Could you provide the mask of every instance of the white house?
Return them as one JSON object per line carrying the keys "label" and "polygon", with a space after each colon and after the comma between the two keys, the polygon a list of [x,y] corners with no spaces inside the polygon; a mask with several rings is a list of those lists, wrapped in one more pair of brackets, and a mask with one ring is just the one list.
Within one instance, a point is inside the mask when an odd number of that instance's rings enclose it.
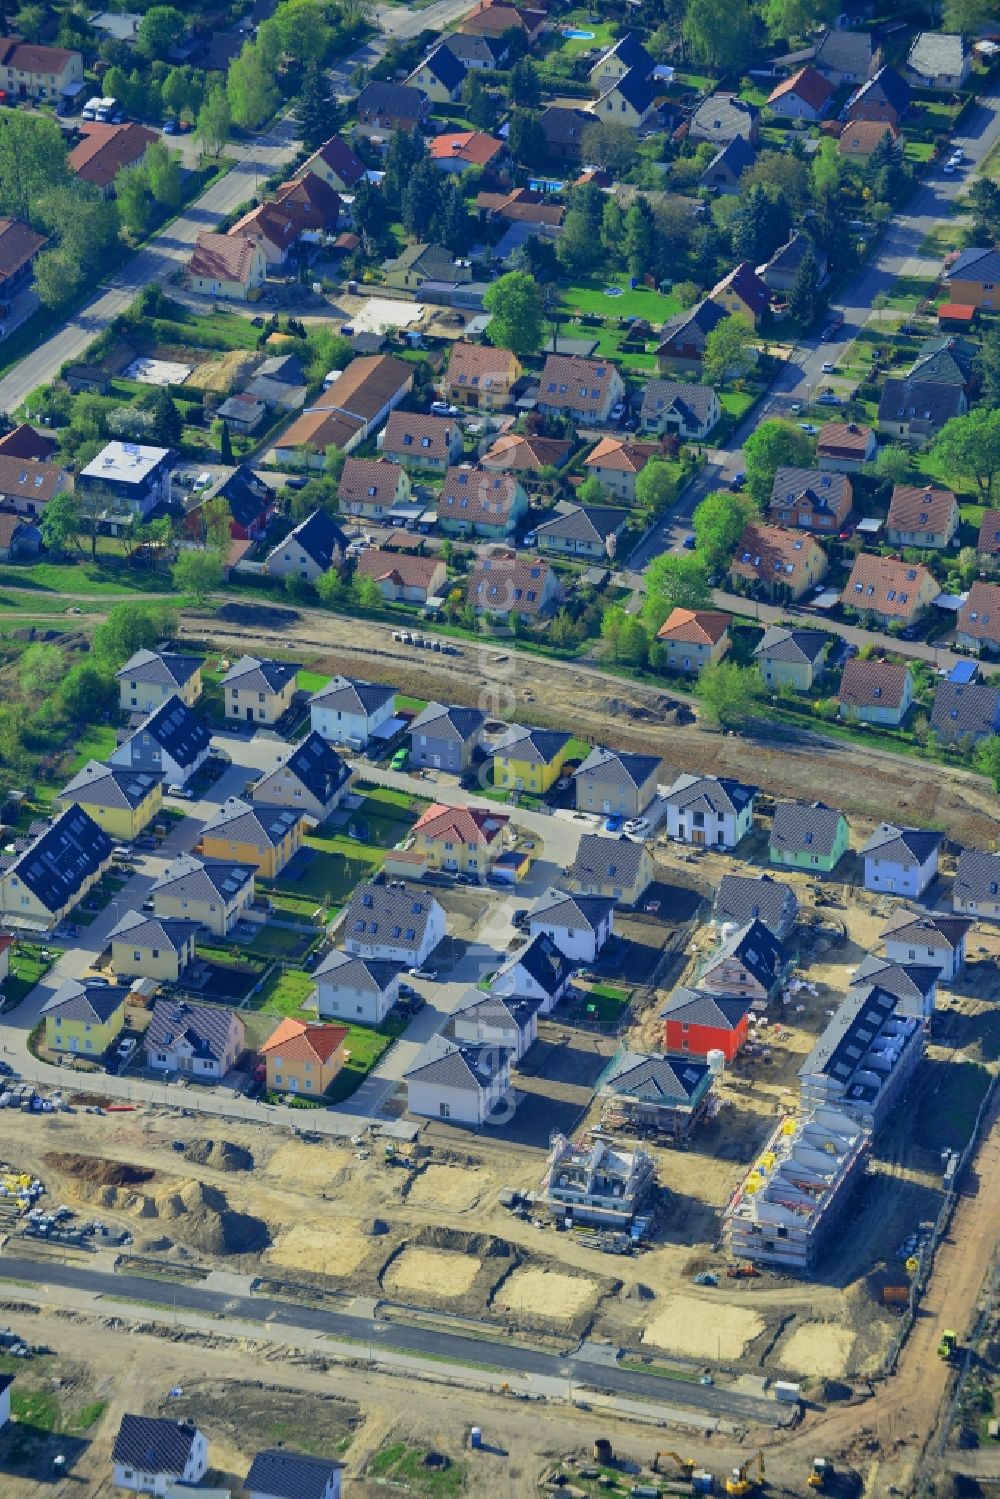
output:
{"label": "white house", "polygon": [[334,1460],[297,1453],[284,1448],[275,1448],[258,1452],[242,1485],[248,1499],[341,1499],[341,1464]]}
{"label": "white house", "polygon": [[309,701],[312,729],[330,743],[345,745],[359,749],[365,748],[378,729],[393,718],[396,691],[383,685],[355,680],[338,675],[312,695]]}
{"label": "white house", "polygon": [[533,1000],[501,996],[492,992],[486,993],[478,989],[470,989],[453,1011],[451,1029],[454,1039],[461,1044],[495,1046],[511,1052],[513,1061],[519,1061],[537,1037],[538,1003]]}
{"label": "white house", "polygon": [[867,890],[919,898],[937,874],[939,845],[943,836],[939,833],[882,823],[862,849],[864,864],[864,886]]}
{"label": "white house", "polygon": [[582,963],[592,962],[613,933],[613,917],[615,902],[612,898],[592,895],[573,895],[551,887],[531,907],[525,924],[532,937],[544,935],[550,938],[566,957]]}
{"label": "white house", "polygon": [[112,752],[108,759],[109,765],[162,774],[167,785],[185,785],[209,756],[211,745],[211,736],[203,721],[176,695],[171,695],[148,715],[134,732]]}
{"label": "white house", "polygon": [[244,1026],[235,1011],[220,1005],[206,1005],[161,997],[155,1001],[144,1039],[147,1063],[151,1069],[166,1073],[181,1073],[207,1080],[221,1080],[235,1065],[244,1045]]}
{"label": "white house", "polygon": [[124,1414],[112,1451],[113,1481],[116,1487],[138,1493],[164,1496],[177,1483],[198,1484],[208,1468],[208,1446],[206,1438],[195,1426],[183,1421]]}
{"label": "white house", "polygon": [[576,965],[547,934],[541,933],[508,957],[491,981],[491,993],[502,997],[527,999],[537,1003],[540,1014],[548,1015],[566,992]]}
{"label": "white house", "polygon": [[496,1112],[501,1116],[493,1122],[502,1122],[505,1105],[513,1111],[510,1070],[511,1054],[499,1046],[459,1044],[438,1033],[428,1042],[404,1077],[407,1087],[407,1110],[412,1114],[480,1127]]}
{"label": "white house", "polygon": [[404,972],[403,963],[374,958],[365,958],[335,949],[315,971],[318,1014],[323,1019],[333,1018],[350,1023],[374,1026],[380,1025],[398,1000],[400,975]]}
{"label": "white house", "polygon": [[341,933],[345,949],[353,955],[397,962],[409,967],[420,966],[445,936],[445,917],[442,908],[432,896],[408,890],[403,880],[390,880],[384,883],[371,881],[358,886],[342,917]]}
{"label": "white house", "polygon": [[881,934],[889,960],[896,963],[931,966],[939,970],[942,982],[948,982],[957,977],[965,963],[967,937],[972,921],[963,917],[917,913],[900,906],[895,911]]}
{"label": "white house", "polygon": [[952,891],[952,905],[956,913],[1000,922],[1000,854],[966,848],[961,851]]}
{"label": "white house", "polygon": [[665,794],[667,810],[666,829],[668,836],[695,845],[735,848],[752,827],[754,804],[757,788],[726,777],[685,774],[680,775]]}
{"label": "white house", "polygon": [[11,1414],[11,1402],[10,1389],[14,1381],[14,1375],[0,1374],[0,1430],[9,1422]]}

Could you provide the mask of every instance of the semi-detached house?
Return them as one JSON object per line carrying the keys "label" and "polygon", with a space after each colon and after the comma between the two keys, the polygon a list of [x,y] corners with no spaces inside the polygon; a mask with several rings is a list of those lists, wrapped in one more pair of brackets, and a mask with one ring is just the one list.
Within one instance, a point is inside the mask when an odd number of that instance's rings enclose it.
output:
{"label": "semi-detached house", "polygon": [[425,768],[440,768],[461,774],[471,767],[481,744],[486,715],[482,710],[430,701],[410,724],[410,758],[413,765]]}
{"label": "semi-detached house", "polygon": [[381,1025],[399,999],[399,982],[407,966],[402,962],[361,956],[334,949],[315,971],[318,1014],[324,1018],[335,1018],[358,1024],[374,1026]]}
{"label": "semi-detached house", "polygon": [[152,711],[126,739],[109,756],[109,765],[159,773],[169,785],[185,785],[202,765],[210,753],[211,737],[205,725],[177,695],[171,695]]}
{"label": "semi-detached house", "polygon": [[640,817],[657,795],[657,781],[662,763],[658,757],[600,747],[594,747],[574,774],[575,806],[580,810],[605,815],[620,815],[627,818]]}
{"label": "semi-detached house", "polygon": [[395,507],[408,501],[411,493],[409,476],[401,465],[382,459],[376,460],[348,457],[345,461],[338,490],[339,505],[345,514],[380,522]]}
{"label": "semi-detached house", "polygon": [[202,860],[183,853],[171,862],[150,888],[150,898],[154,914],[162,919],[182,919],[197,922],[215,936],[225,937],[240,920],[254,896],[254,869],[252,865],[223,860]]}
{"label": "semi-detached house", "polygon": [[10,99],[58,100],[62,97],[71,97],[83,81],[83,61],[80,53],[74,50],[23,41],[18,36],[7,36],[0,41],[0,85]]}
{"label": "semi-detached house", "polygon": [[618,370],[610,362],[593,360],[577,356],[548,354],[539,381],[537,404],[538,410],[547,415],[568,416],[579,422],[607,423],[612,409],[624,399],[624,386]]}
{"label": "semi-detached house", "polygon": [[331,446],[348,453],[376,431],[413,388],[414,366],[388,355],[359,356],[316,397],[313,403],[295,419],[276,442],[272,451],[277,465],[321,467],[325,464],[326,449]]}

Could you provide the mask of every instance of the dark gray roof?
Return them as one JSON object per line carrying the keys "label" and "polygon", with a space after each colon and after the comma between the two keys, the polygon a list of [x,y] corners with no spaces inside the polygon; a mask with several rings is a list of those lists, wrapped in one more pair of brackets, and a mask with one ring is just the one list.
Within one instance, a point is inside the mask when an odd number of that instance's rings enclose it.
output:
{"label": "dark gray roof", "polygon": [[764,988],[770,988],[778,981],[789,960],[786,950],[770,930],[757,918],[733,933],[711,953],[706,962],[706,968],[713,968],[728,958],[736,959]]}
{"label": "dark gray roof", "polygon": [[977,739],[996,733],[1000,725],[1000,691],[985,684],[961,684],[945,680],[939,683],[935,696],[930,719],[931,728],[941,739],[950,741],[967,736]]}
{"label": "dark gray roof", "polygon": [[575,774],[577,776],[611,767],[620,770],[631,782],[636,789],[640,789],[661,766],[661,760],[654,756],[609,749],[598,746],[592,749]]}
{"label": "dark gray roof", "polygon": [[62,813],[32,841],[4,870],[5,875],[15,874],[49,912],[60,910],[76,897],[85,881],[94,875],[111,856],[113,842],[80,806],[72,806]]}
{"label": "dark gray roof", "polygon": [[544,920],[548,926],[581,929],[596,932],[604,918],[615,909],[615,900],[611,897],[588,895],[571,895],[551,887],[531,905],[528,920],[530,924]]}
{"label": "dark gray roof", "polygon": [[418,1079],[422,1082],[478,1093],[486,1090],[498,1075],[509,1069],[510,1052],[504,1048],[493,1045],[482,1046],[458,1043],[438,1034],[427,1043],[412,1066],[404,1074],[405,1080]]}
{"label": "dark gray roof", "polygon": [[706,138],[720,140],[730,139],[738,135],[750,137],[760,112],[756,106],[739,98],[734,94],[713,94],[697,106],[691,118],[690,129],[693,138]]}
{"label": "dark gray roof", "polygon": [[250,803],[231,795],[203,825],[203,834],[224,832],[231,843],[247,843],[251,845],[278,847],[296,823],[300,821],[302,814],[294,809],[260,803]]}
{"label": "dark gray roof", "polygon": [[347,762],[316,731],[311,731],[298,745],[287,758],[276,765],[275,770],[264,776],[258,786],[265,788],[268,781],[281,771],[290,771],[307,791],[325,806],[350,778],[351,770]]}
{"label": "dark gray roof", "polygon": [[717,815],[724,814],[738,815],[757,794],[758,788],[727,777],[719,777],[682,773],[675,781],[668,791],[666,798],[667,803],[679,809],[699,808]]}
{"label": "dark gray roof", "polygon": [[463,82],[467,72],[467,67],[445,43],[437,46],[413,71],[418,71],[425,67],[436,77],[443,87],[450,91]]}
{"label": "dark gray roof", "polygon": [[269,1449],[256,1453],[242,1487],[252,1493],[260,1493],[271,1499],[324,1499],[332,1476],[342,1465],[334,1460],[305,1455],[282,1449]]}
{"label": "dark gray roof", "polygon": [[205,725],[177,695],[171,695],[141,722],[132,738],[142,734],[147,735],[156,742],[165,753],[179,765],[185,768],[194,766],[210,745],[211,737]]}
{"label": "dark gray roof", "polygon": [[961,252],[958,256],[944,272],[945,281],[969,281],[982,284],[987,282],[995,284],[1000,281],[1000,248],[971,247]]}
{"label": "dark gray roof", "polygon": [[961,414],[965,406],[963,389],[954,385],[904,378],[889,378],[884,382],[878,410],[878,420],[883,421],[910,421],[937,428],[953,417]]}
{"label": "dark gray roof", "polygon": [[625,1051],[615,1058],[600,1080],[600,1088],[618,1095],[626,1095],[665,1105],[687,1104],[705,1088],[706,1079],[710,1076],[707,1064],[684,1058]]}
{"label": "dark gray roof", "polygon": [[486,721],[486,714],[479,710],[460,706],[429,702],[411,723],[410,732],[421,732],[435,738],[444,738],[462,743],[466,743],[477,735]]}
{"label": "dark gray roof", "polygon": [[766,270],[779,270],[785,273],[795,273],[808,255],[812,254],[818,266],[822,268],[825,258],[813,243],[809,236],[797,230],[793,230],[788,241],[778,247],[767,262]]}
{"label": "dark gray roof", "polygon": [[711,300],[706,299],[691,308],[676,315],[664,322],[660,335],[662,343],[671,342],[686,345],[703,346],[708,335],[728,314],[726,310]]}
{"label": "dark gray roof", "polygon": [[850,492],[850,480],[847,474],[783,466],[776,469],[768,509],[788,504],[802,496],[808,497],[814,510],[828,512],[839,506],[845,491]]}
{"label": "dark gray roof", "polygon": [[825,68],[838,72],[865,77],[874,57],[875,45],[871,32],[834,28],[829,31],[818,45],[815,60],[817,68],[821,71]]}
{"label": "dark gray roof", "polygon": [[145,1472],[181,1476],[189,1459],[197,1428],[188,1422],[125,1414],[122,1419],[113,1447],[112,1458],[115,1463]]}
{"label": "dark gray roof", "polygon": [[134,653],[115,675],[117,680],[132,679],[153,685],[181,687],[204,665],[200,658],[171,653],[140,649]]}
{"label": "dark gray roof", "polygon": [[643,69],[646,77],[652,73],[655,64],[653,59],[637,35],[630,31],[615,41],[601,56],[595,66],[609,58],[614,58],[621,62],[630,70],[638,68]]}
{"label": "dark gray roof", "polygon": [[200,930],[199,922],[177,918],[162,918],[134,911],[127,911],[109,934],[109,941],[123,940],[134,944],[138,947],[153,947],[177,952]]}
{"label": "dark gray roof", "polygon": [[759,918],[776,936],[796,917],[798,903],[792,887],[765,874],[758,876],[726,873],[721,879],[713,908],[714,919],[719,923],[732,922],[739,927]]}
{"label": "dark gray roof", "polygon": [[680,985],[675,988],[667,998],[659,1012],[660,1017],[681,1022],[731,1031],[736,1030],[743,1019],[752,1010],[752,1000],[748,997],[741,998],[722,996]]}
{"label": "dark gray roof", "polygon": [[617,534],[627,521],[628,512],[622,509],[599,507],[587,507],[572,505],[549,520],[541,523],[534,528],[538,536],[553,537],[595,544],[604,545],[608,537]]}
{"label": "dark gray roof", "polygon": [[512,725],[495,746],[495,755],[547,765],[569,744],[572,734],[517,725]]}
{"label": "dark gray roof", "polygon": [[154,1003],[149,1026],[145,1035],[145,1049],[171,1051],[181,1039],[187,1042],[196,1057],[219,1062],[226,1054],[235,1011],[219,1005],[206,1005],[160,997]]}
{"label": "dark gray roof", "polygon": [[910,105],[910,89],[905,79],[891,67],[886,65],[880,68],[872,79],[865,81],[851,96],[841,112],[841,119],[846,119],[850,111],[860,100],[867,104],[877,101],[885,101],[898,115],[902,115]]}
{"label": "dark gray roof", "polygon": [[519,967],[549,996],[557,993],[572,973],[575,965],[564,955],[555,942],[544,933],[539,933],[525,946],[506,959],[499,972],[506,973]]}
{"label": "dark gray roof", "polygon": [[[302,521],[271,551],[270,556],[276,556],[291,540],[297,542],[317,566],[325,572],[330,569],[337,554],[346,552],[348,541],[340,526],[324,511],[317,509]],[[290,668],[293,674],[296,668]],[[273,666],[277,663],[266,663]]]}
{"label": "dark gray roof", "polygon": [[331,709],[351,714],[369,716],[394,699],[396,690],[381,684],[367,682],[338,675],[310,696],[310,704],[318,704]]}
{"label": "dark gray roof", "polygon": [[203,860],[183,853],[172,861],[151,886],[151,893],[168,889],[171,895],[192,900],[213,900],[220,897],[226,904],[252,881],[256,872],[252,866],[223,860]]}
{"label": "dark gray roof", "polygon": [[279,693],[297,676],[298,666],[294,664],[244,655],[229,670],[222,680],[223,689],[236,685],[242,690],[261,691]]}
{"label": "dark gray roof", "polygon": [[326,958],[314,971],[314,977],[335,974],[338,982],[349,988],[380,994],[384,993],[398,976],[405,971],[406,965],[402,962],[357,956],[335,949]]}
{"label": "dark gray roof", "polygon": [[912,912],[903,907],[898,907],[880,934],[882,940],[909,941],[917,945],[943,951],[958,951],[973,924],[969,918],[950,915],[934,915]]}
{"label": "dark gray roof", "polygon": [[745,137],[737,135],[725,143],[711,160],[702,175],[702,181],[710,179],[714,169],[721,166],[726,166],[733,176],[737,178],[750,166],[755,162],[757,153],[755,148]]}
{"label": "dark gray roof", "polygon": [[423,106],[427,101],[427,95],[418,88],[390,82],[375,80],[365,86],[356,101],[359,118],[365,113],[372,113],[384,117],[396,116],[404,119],[419,118]]}
{"label": "dark gray roof", "polygon": [[959,859],[953,889],[953,896],[958,899],[975,901],[982,900],[1000,900],[1000,854],[963,847]]}
{"label": "dark gray roof", "polygon": [[154,773],[135,770],[130,767],[109,766],[91,759],[58,794],[61,799],[77,798],[86,805],[98,803],[103,807],[130,810],[137,809],[163,778]]}
{"label": "dark gray roof", "polygon": [[467,63],[483,62],[488,66],[490,62],[497,66],[506,55],[507,47],[499,38],[476,34],[464,34],[459,32],[449,35],[443,44],[461,61]]}
{"label": "dark gray roof", "polygon": [[62,982],[41,1009],[43,1014],[59,1013],[62,1018],[102,1024],[106,1023],[124,1003],[128,990],[123,986],[105,984],[96,985],[68,978]]}
{"label": "dark gray roof", "polygon": [[641,116],[651,108],[653,101],[653,90],[648,74],[640,67],[633,67],[629,72],[609,85],[601,97],[605,97],[610,93],[618,92]]}
{"label": "dark gray roof", "polygon": [[933,992],[941,977],[941,971],[936,965],[902,964],[869,954],[865,956],[857,968],[851,980],[851,987],[870,987],[874,984],[901,999],[927,999]]}
{"label": "dark gray roof", "polygon": [[773,624],[766,631],[754,651],[754,656],[782,663],[815,665],[829,644],[832,636],[821,630],[795,629]]}
{"label": "dark gray roof", "polygon": [[904,866],[922,865],[941,843],[943,834],[936,832],[911,828],[901,828],[884,822],[876,829],[862,849],[862,856],[877,854],[880,859],[899,863]]}
{"label": "dark gray roof", "polygon": [[844,814],[837,809],[833,809],[820,802],[809,804],[794,802],[780,802],[775,806],[770,843],[771,849],[789,854],[812,853],[828,857],[833,853]]}
{"label": "dark gray roof", "polygon": [[644,421],[665,411],[675,411],[689,426],[692,421],[700,426],[710,418],[715,392],[710,386],[688,382],[653,379],[645,384],[642,405],[642,417]]}
{"label": "dark gray roof", "polygon": [[[799,1070],[802,1078],[823,1074],[842,1086],[844,1101],[863,1105],[874,1101],[884,1085],[884,1073],[874,1074],[865,1065],[874,1042],[883,1034],[889,1022],[898,1016],[898,999],[876,984],[869,987],[860,986],[849,991]],[[918,1023],[913,1020],[902,1024],[912,1029]]]}
{"label": "dark gray roof", "polygon": [[407,890],[401,882],[379,883],[372,881],[359,885],[344,913],[342,931],[345,938],[396,945],[413,946],[421,943],[430,916],[437,903],[432,897]]}
{"label": "dark gray roof", "polygon": [[574,861],[569,871],[570,877],[583,883],[596,883],[603,884],[615,882],[627,888],[639,875],[644,852],[642,844],[625,836],[616,837],[586,832],[580,839]]}
{"label": "dark gray roof", "polygon": [[[974,372],[974,361],[977,350],[972,341],[953,337],[929,340],[922,344],[917,358],[909,371],[910,376],[927,381],[965,386],[970,380]],[[1000,271],[1000,255],[996,261]]]}
{"label": "dark gray roof", "polygon": [[969,48],[966,38],[959,34],[934,31],[923,31],[918,33],[911,45],[907,61],[910,68],[923,77],[932,79],[940,74],[959,78],[967,59]]}
{"label": "dark gray roof", "polygon": [[524,997],[508,996],[471,989],[453,1010],[452,1015],[474,1016],[479,1023],[501,1029],[515,1027],[520,1030],[528,1023],[538,1007],[538,1001]]}

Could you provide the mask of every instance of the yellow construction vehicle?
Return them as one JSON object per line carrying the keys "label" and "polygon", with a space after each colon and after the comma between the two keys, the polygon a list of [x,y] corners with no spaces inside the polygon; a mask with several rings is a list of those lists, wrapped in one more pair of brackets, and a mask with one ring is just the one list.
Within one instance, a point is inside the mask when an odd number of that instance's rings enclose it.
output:
{"label": "yellow construction vehicle", "polygon": [[694,1471],[695,1465],[694,1460],[683,1458],[674,1451],[658,1451],[655,1455],[650,1469],[655,1474],[662,1472],[661,1459],[671,1459],[676,1464],[685,1478],[690,1479]]}
{"label": "yellow construction vehicle", "polygon": [[952,1330],[945,1330],[942,1334],[937,1350],[938,1357],[945,1360],[951,1360],[958,1351],[958,1341],[956,1332]]}
{"label": "yellow construction vehicle", "polygon": [[826,1489],[828,1482],[833,1476],[833,1464],[825,1458],[815,1458],[813,1462],[812,1468],[807,1481],[809,1487],[822,1491]]}
{"label": "yellow construction vehicle", "polygon": [[[742,1499],[756,1487],[763,1487],[765,1479],[764,1456],[762,1451],[758,1451],[756,1459],[748,1458],[739,1468],[734,1468],[725,1481],[725,1492],[733,1499]],[[756,1479],[750,1477],[751,1465],[755,1460],[757,1465]]]}

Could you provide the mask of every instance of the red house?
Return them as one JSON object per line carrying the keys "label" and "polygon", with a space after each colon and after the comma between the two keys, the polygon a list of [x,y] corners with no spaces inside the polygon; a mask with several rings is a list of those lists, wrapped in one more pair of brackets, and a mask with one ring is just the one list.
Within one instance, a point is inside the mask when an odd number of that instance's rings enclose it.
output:
{"label": "red house", "polygon": [[752,1005],[750,999],[717,996],[679,985],[669,996],[660,1012],[664,1025],[664,1047],[667,1052],[704,1056],[713,1050],[722,1051],[727,1061],[731,1061],[748,1039],[748,1018]]}

